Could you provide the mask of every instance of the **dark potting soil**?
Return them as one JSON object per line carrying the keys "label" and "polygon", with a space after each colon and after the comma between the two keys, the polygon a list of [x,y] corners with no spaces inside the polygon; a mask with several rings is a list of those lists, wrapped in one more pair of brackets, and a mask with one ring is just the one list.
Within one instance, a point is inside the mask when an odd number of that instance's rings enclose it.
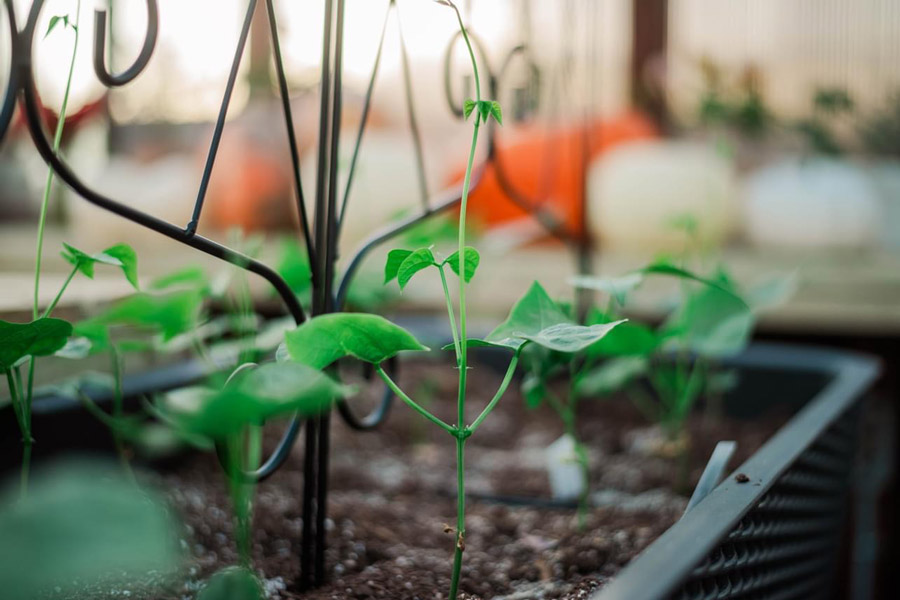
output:
{"label": "dark potting soil", "polygon": [[[562,434],[561,422],[550,409],[527,410],[515,385],[466,446],[467,490],[474,495],[467,503],[467,535],[461,588],[468,599],[580,599],[588,597],[679,518],[688,498],[672,492],[677,461],[652,449],[660,434],[623,398],[581,402],[580,434],[590,453],[594,505],[579,529],[574,509],[515,505],[493,501],[488,497],[507,496],[549,499],[550,491],[545,464],[545,448]],[[272,600],[302,598],[313,600],[361,599],[424,600],[447,598],[454,538],[443,530],[455,521],[455,441],[398,402],[385,425],[373,432],[352,432],[337,416],[333,419],[328,518],[327,585],[308,593],[298,592],[302,486],[302,445],[298,443],[285,467],[258,487],[252,548],[254,564]],[[183,545],[190,556],[189,565],[176,583],[124,586],[78,598],[126,598],[144,600],[191,600],[214,571],[237,562],[230,508],[223,479],[213,456],[196,454],[172,468],[148,472],[146,478],[162,486],[186,525]],[[747,458],[790,416],[786,413],[749,421],[695,415],[689,420],[692,488],[717,442],[726,438],[739,442],[732,468]],[[455,421],[456,372],[444,363],[420,362],[405,365],[399,379],[402,387],[446,421]],[[467,419],[473,420],[494,392],[501,378],[485,366],[470,371]],[[359,408],[362,412],[381,389],[373,385]],[[267,431],[267,444],[274,445],[279,431]]]}

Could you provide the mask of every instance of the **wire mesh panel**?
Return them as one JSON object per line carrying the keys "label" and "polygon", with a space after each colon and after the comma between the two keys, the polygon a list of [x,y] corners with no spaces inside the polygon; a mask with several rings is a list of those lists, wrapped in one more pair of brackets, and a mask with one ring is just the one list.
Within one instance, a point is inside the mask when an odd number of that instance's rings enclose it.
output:
{"label": "wire mesh panel", "polygon": [[860,410],[856,407],[841,417],[808,448],[693,572],[680,589],[670,596],[675,600],[826,598],[830,596],[839,554],[849,487],[849,478],[854,461]]}

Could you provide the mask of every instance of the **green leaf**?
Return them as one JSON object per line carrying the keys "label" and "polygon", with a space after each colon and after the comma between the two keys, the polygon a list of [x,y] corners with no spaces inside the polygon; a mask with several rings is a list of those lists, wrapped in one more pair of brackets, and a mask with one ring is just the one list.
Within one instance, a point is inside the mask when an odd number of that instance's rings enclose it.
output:
{"label": "green leaf", "polygon": [[317,316],[302,324],[296,329],[285,334],[285,341],[292,360],[321,369],[346,356],[351,356],[368,363],[378,364],[406,350],[428,350],[407,331],[377,315],[358,313],[338,313]]}
{"label": "green leaf", "polygon": [[260,581],[252,571],[239,567],[228,567],[213,574],[198,596],[198,600],[262,600],[265,596],[264,590]]}
{"label": "green leaf", "polygon": [[430,248],[422,248],[413,252],[403,260],[398,269],[397,274],[398,283],[401,289],[404,289],[406,285],[417,272],[436,264],[434,256]]}
{"label": "green leaf", "polygon": [[544,289],[538,282],[534,282],[524,296],[517,301],[506,320],[485,337],[485,341],[516,349],[524,343],[524,335],[536,334],[551,326],[563,323],[574,324],[557,303],[553,301]]}
{"label": "green leaf", "polygon": [[625,304],[627,294],[635,289],[643,282],[644,278],[641,273],[630,273],[623,276],[614,278],[602,278],[590,276],[580,276],[574,277],[569,280],[570,284],[577,288],[594,290],[603,292],[608,294],[615,298],[617,303],[621,306]]}
{"label": "green leaf", "polygon": [[792,296],[796,293],[798,287],[797,274],[795,273],[790,275],[771,279],[746,290],[745,298],[748,304],[756,311],[772,308],[783,304]]}
{"label": "green leaf", "polygon": [[537,408],[542,404],[547,392],[544,380],[540,377],[532,373],[528,373],[523,379],[521,386],[521,390],[527,407],[531,409]]}
{"label": "green leaf", "polygon": [[503,122],[502,121],[502,112],[500,104],[496,101],[492,101],[491,104],[490,113],[498,123],[502,126]]}
{"label": "green leaf", "polygon": [[491,102],[486,100],[481,100],[478,104],[478,110],[481,118],[481,122],[486,123],[491,113],[492,107]]}
{"label": "green leaf", "polygon": [[108,340],[108,335],[100,332],[100,326],[119,325],[133,325],[151,328],[161,333],[164,341],[170,340],[176,336],[195,327],[198,320],[203,300],[203,294],[197,290],[182,290],[159,295],[142,293],[135,294],[115,304],[99,315],[77,326],[78,333],[92,339],[103,339],[104,334]]}
{"label": "green leaf", "polygon": [[[466,246],[464,249],[464,265],[465,281],[468,283],[472,278],[480,262],[480,256],[477,250],[472,247]],[[443,264],[448,264],[455,274],[459,275],[459,251],[457,250],[446,259]]]}
{"label": "green leaf", "polygon": [[76,462],[68,460],[36,473],[30,485],[27,503],[20,501],[18,488],[9,487],[0,501],[0,578],[3,583],[3,597],[11,599],[38,598],[48,594],[64,597],[78,597],[102,583],[104,589],[121,589],[128,576],[145,577],[148,571],[157,571],[161,579],[173,575],[178,563],[178,533],[172,515],[160,497],[150,489],[142,489],[125,477],[117,466],[94,462]]}
{"label": "green leaf", "polygon": [[205,291],[210,289],[210,281],[205,271],[200,266],[188,266],[157,278],[152,281],[149,286],[150,290],[160,291],[175,287],[182,287],[196,289]]}
{"label": "green leaf", "polygon": [[530,341],[548,349],[566,353],[574,353],[579,352],[597,342],[625,320],[621,320],[610,323],[586,326],[562,323],[548,327],[535,334],[512,334],[522,339]]}
{"label": "green leaf", "polygon": [[738,302],[746,307],[747,306],[743,299],[734,291],[733,287],[727,279],[727,274],[721,271],[717,275],[718,279],[705,278],[685,269],[676,266],[666,261],[659,261],[636,271],[648,275],[657,275],[670,276],[683,279],[692,280],[701,283],[730,295]]}
{"label": "green leaf", "polygon": [[120,267],[129,282],[133,287],[138,288],[137,271],[137,259],[135,251],[126,244],[119,244],[106,249],[100,253],[90,255],[66,243],[63,243],[64,249],[61,254],[63,258],[88,278],[94,278],[94,267],[97,263]]}
{"label": "green leaf", "polygon": [[[622,323],[602,339],[588,348],[588,356],[646,356],[657,350],[662,342],[661,338],[650,328],[638,322],[630,321]],[[587,324],[608,323],[614,320],[607,315],[595,310],[588,315]]]}
{"label": "green leaf", "polygon": [[90,355],[93,347],[91,340],[86,337],[80,336],[69,338],[63,347],[58,350],[54,353],[55,356],[68,359],[79,360],[85,358]]}
{"label": "green leaf", "polygon": [[126,244],[117,244],[103,251],[101,254],[107,256],[111,256],[119,261],[122,270],[126,278],[135,289],[139,288],[137,272],[137,258],[136,253],[132,247]]}
{"label": "green leaf", "polygon": [[52,16],[49,22],[48,27],[45,33],[44,38],[46,38],[59,23],[62,22],[66,28],[69,26],[69,15],[59,15],[57,16]]}
{"label": "green leaf", "polygon": [[311,267],[306,250],[295,238],[283,238],[281,243],[279,259],[276,267],[277,271],[296,295],[305,295],[311,290]]}
{"label": "green leaf", "polygon": [[622,357],[608,360],[600,366],[592,370],[578,380],[575,387],[576,394],[581,397],[607,396],[619,390],[632,381],[647,372],[649,362],[643,357]]}
{"label": "green leaf", "polygon": [[392,280],[397,277],[400,266],[406,258],[412,254],[412,250],[398,249],[393,249],[388,254],[385,266],[384,275],[384,284],[388,283]]}
{"label": "green leaf", "polygon": [[276,362],[241,371],[222,389],[203,387],[182,388],[167,395],[165,406],[168,417],[186,432],[219,440],[239,432],[248,425],[260,425],[272,418],[298,413],[302,416],[312,416],[329,410],[335,400],[348,396],[354,391],[351,387],[341,385],[322,372],[308,366],[294,362]]}
{"label": "green leaf", "polygon": [[475,108],[476,106],[476,102],[470,98],[467,98],[464,102],[464,118],[467,120]]}
{"label": "green leaf", "polygon": [[673,334],[672,339],[676,346],[689,349],[703,356],[719,357],[736,354],[742,350],[748,342],[755,322],[754,315],[748,306],[734,294],[719,287],[705,287],[689,295],[685,302],[667,322],[664,329]]}
{"label": "green leaf", "polygon": [[31,322],[20,324],[0,320],[0,369],[9,369],[22,358],[28,356],[45,356],[50,355],[63,348],[73,329],[71,323],[64,320],[53,318],[41,318]]}

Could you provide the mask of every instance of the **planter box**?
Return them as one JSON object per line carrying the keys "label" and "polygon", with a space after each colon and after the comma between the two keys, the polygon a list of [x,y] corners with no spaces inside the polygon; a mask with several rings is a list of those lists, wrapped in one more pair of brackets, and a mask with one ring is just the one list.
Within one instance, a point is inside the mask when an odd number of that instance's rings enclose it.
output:
{"label": "planter box", "polygon": [[[732,362],[741,369],[804,372],[823,383],[801,411],[747,461],[730,476],[631,563],[591,600],[611,600],[771,598],[810,598],[831,596],[847,531],[853,468],[857,453],[862,399],[880,370],[875,359],[836,351],[758,344]],[[791,394],[774,379],[771,391],[759,390],[759,405],[770,405],[774,396]],[[810,397],[794,396],[796,402]]]}

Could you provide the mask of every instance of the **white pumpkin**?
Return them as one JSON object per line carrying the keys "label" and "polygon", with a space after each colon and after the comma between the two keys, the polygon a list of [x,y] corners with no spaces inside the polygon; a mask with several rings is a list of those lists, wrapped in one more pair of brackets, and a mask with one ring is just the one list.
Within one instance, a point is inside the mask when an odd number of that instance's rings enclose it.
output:
{"label": "white pumpkin", "polygon": [[746,179],[743,192],[743,206],[745,233],[750,242],[762,246],[825,247],[860,247],[870,245],[879,239],[882,214],[881,203],[876,189],[863,169],[843,160],[820,157],[807,158],[793,158],[760,169]]}
{"label": "white pumpkin", "polygon": [[677,141],[642,141],[622,146],[606,153],[590,166],[588,177],[589,224],[594,235],[607,247],[680,250],[685,242],[684,234],[672,227],[672,220],[688,214],[696,220],[700,239],[709,244],[718,244],[724,241],[732,229],[734,216],[735,176],[733,164],[729,159],[706,144]]}

